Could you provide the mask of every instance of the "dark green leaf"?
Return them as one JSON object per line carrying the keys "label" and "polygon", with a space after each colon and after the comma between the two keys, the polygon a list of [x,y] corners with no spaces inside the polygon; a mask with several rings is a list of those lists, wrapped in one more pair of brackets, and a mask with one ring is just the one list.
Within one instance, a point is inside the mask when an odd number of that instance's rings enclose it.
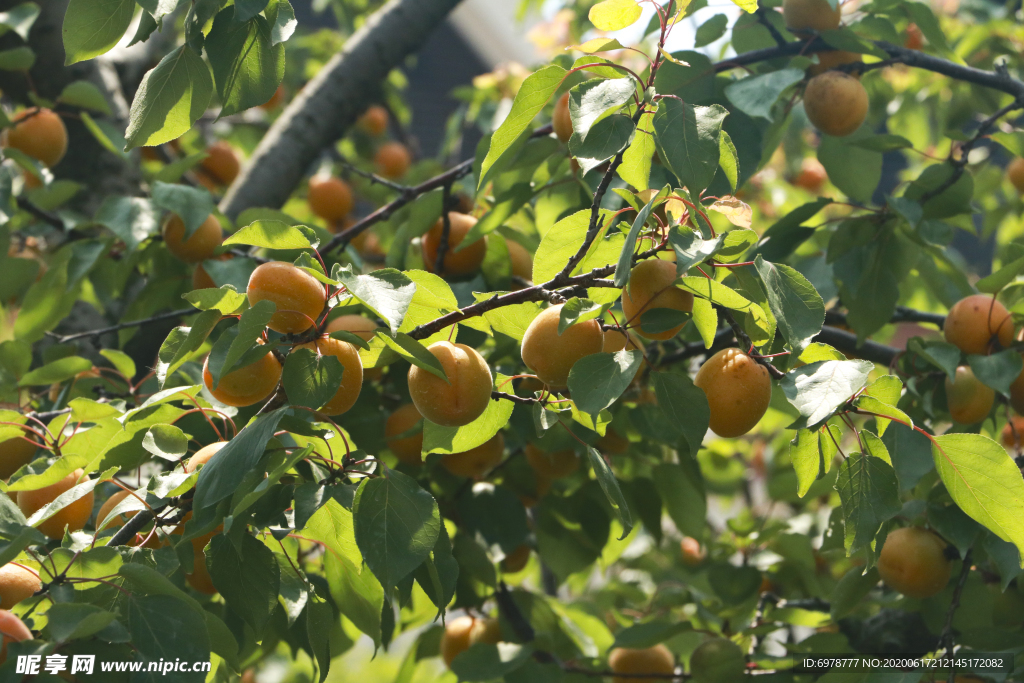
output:
{"label": "dark green leaf", "polygon": [[696,31],[695,36],[695,48],[703,47],[715,42],[725,34],[728,24],[728,17],[724,14],[716,14],[699,26]]}
{"label": "dark green leaf", "polygon": [[568,386],[578,409],[594,416],[614,403],[632,381],[643,359],[642,352],[622,350],[614,353],[599,353],[586,356],[577,361],[569,373]]}
{"label": "dark green leaf", "polygon": [[288,399],[292,404],[304,406],[315,410],[321,408],[335,395],[343,378],[344,368],[338,358],[328,355],[321,355],[309,349],[299,349],[292,350],[286,358],[283,370],[282,381]]}
{"label": "dark green leaf", "polygon": [[781,94],[804,78],[804,71],[800,69],[788,68],[747,77],[728,84],[724,89],[726,96],[739,110],[751,117],[771,120],[771,110]]}
{"label": "dark green leaf", "polygon": [[653,211],[656,203],[660,201],[666,193],[663,191],[655,194],[639,211],[628,233],[616,266],[614,277],[614,283],[616,287],[625,287],[629,281],[630,274],[632,267],[632,261],[637,240],[648,219]]}
{"label": "dark green leaf", "polygon": [[692,196],[698,195],[709,186],[718,168],[720,155],[719,136],[722,124],[729,111],[720,105],[704,106],[692,106],[675,99],[667,99],[662,101],[654,122],[657,144],[663,162],[671,169],[682,185],[686,186]]}
{"label": "dark green leaf", "polygon": [[613,114],[597,122],[590,130],[586,140],[581,139],[575,132],[570,139],[569,144],[570,153],[577,159],[584,174],[615,155],[627,145],[634,131],[634,126],[630,118],[622,114]]}
{"label": "dark green leaf", "polygon": [[599,484],[623,529],[622,535],[619,540],[625,539],[633,528],[632,514],[620,488],[619,483],[608,463],[601,454],[594,447],[587,447],[589,460]]}
{"label": "dark green leaf", "polygon": [[770,263],[758,255],[755,260],[755,266],[764,284],[772,312],[793,353],[799,355],[820,331],[825,319],[825,307],[822,298],[807,279],[797,271],[789,266]]}
{"label": "dark green leaf", "polygon": [[284,75],[285,55],[283,45],[273,45],[270,25],[265,18],[257,14],[263,7],[253,12],[253,5],[266,5],[267,0],[247,0],[245,9],[236,2],[233,13],[230,7],[223,9],[217,16],[207,37],[206,46],[222,107],[219,117],[227,116],[264,103],[271,98],[280,84]]}
{"label": "dark green leaf", "polygon": [[690,448],[690,453],[696,453],[708,429],[710,417],[710,409],[704,391],[694,385],[688,376],[684,374],[661,371],[652,373],[653,382],[659,406],[678,431],[682,433]]}
{"label": "dark green leaf", "polygon": [[263,414],[247,425],[219,451],[217,456],[205,465],[199,473],[193,505],[194,510],[200,511],[215,504],[232,495],[246,474],[254,468],[262,456],[267,443],[276,431],[277,427],[287,408],[279,409]]}
{"label": "dark green leaf", "polygon": [[1005,396],[1010,397],[1010,387],[1024,369],[1024,362],[1019,352],[1013,349],[1008,349],[1003,351],[986,356],[972,354],[967,356],[968,362],[978,380]]}
{"label": "dark green leaf", "polygon": [[704,531],[707,508],[703,478],[695,462],[688,458],[677,464],[662,464],[655,467],[653,477],[656,486],[665,504],[666,510],[680,531],[684,534],[700,538]]}
{"label": "dark green leaf", "polygon": [[[142,146],[158,145],[174,139],[186,132],[204,113],[213,95],[213,80],[206,64],[198,54],[183,44],[166,55],[157,66],[146,74],[136,93],[131,107],[129,124],[126,133],[126,149]],[[78,0],[84,4],[92,4],[90,0]]]}
{"label": "dark green leaf", "polygon": [[841,498],[846,530],[846,546],[849,552],[854,552],[870,542],[883,522],[898,514],[902,508],[895,472],[888,461],[870,454],[854,453],[840,464],[836,486]]}
{"label": "dark green leaf", "polygon": [[261,637],[276,605],[280,581],[280,570],[273,552],[265,545],[248,534],[242,534],[239,549],[224,534],[218,534],[211,539],[207,553],[207,565],[214,584],[232,610],[254,629],[257,639]]}
{"label": "dark green leaf", "polygon": [[501,642],[496,645],[488,643],[477,643],[472,645],[453,660],[451,666],[452,672],[457,675],[459,681],[472,682],[485,682],[499,679],[520,667],[529,659],[532,649],[531,645],[523,645],[507,642]]}
{"label": "dark green leaf", "polygon": [[[131,643],[143,665],[143,672],[152,663],[157,671],[162,662],[185,660],[195,662],[210,662],[210,647],[208,633],[202,611],[194,609],[188,603],[166,595],[133,596],[128,599],[123,618],[132,638]],[[164,681],[176,683],[191,683],[195,677],[191,672],[170,672],[165,675],[152,673],[137,677],[141,681]]]}

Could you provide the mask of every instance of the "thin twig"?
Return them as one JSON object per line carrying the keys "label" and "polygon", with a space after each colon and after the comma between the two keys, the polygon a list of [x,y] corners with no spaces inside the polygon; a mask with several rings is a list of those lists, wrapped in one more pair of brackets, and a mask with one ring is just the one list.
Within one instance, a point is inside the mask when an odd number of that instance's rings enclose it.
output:
{"label": "thin twig", "polygon": [[451,200],[451,192],[452,186],[450,182],[443,185],[441,221],[442,219],[442,232],[438,247],[434,265],[434,273],[440,276],[443,276],[445,256],[450,247],[451,221],[449,211]]}
{"label": "thin twig", "polygon": [[177,318],[198,313],[198,309],[190,308],[158,314],[147,318],[134,321],[130,321],[107,327],[68,335],[60,335],[50,332],[45,333],[50,337],[55,339],[58,343],[63,343],[82,338],[94,337],[109,333],[140,326],[150,323],[173,318]]}

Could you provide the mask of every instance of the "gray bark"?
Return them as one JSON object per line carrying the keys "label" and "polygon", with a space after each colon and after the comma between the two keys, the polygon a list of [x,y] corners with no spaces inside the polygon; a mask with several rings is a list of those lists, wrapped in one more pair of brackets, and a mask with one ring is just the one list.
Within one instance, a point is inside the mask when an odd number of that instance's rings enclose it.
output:
{"label": "gray bark", "polygon": [[420,48],[434,29],[461,0],[392,0],[370,18],[364,26],[349,38],[344,47],[291,102],[264,137],[221,203],[220,210],[234,221],[244,209],[255,207],[280,208],[322,150],[339,139],[380,92],[380,84],[391,70]]}

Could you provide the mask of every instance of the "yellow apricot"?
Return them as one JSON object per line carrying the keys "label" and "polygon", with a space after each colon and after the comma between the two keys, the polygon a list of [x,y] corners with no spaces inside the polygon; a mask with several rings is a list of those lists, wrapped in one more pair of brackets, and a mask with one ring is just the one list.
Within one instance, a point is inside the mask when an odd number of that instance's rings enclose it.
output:
{"label": "yellow apricot", "polygon": [[[482,238],[461,250],[455,251],[478,220],[468,215],[449,211],[450,229],[448,239],[448,245],[442,265],[444,275],[457,276],[470,274],[478,270],[484,259],[486,252],[486,240]],[[443,234],[443,221],[439,219],[425,235],[422,240],[424,264],[427,271],[434,272]]]}
{"label": "yellow apricot", "polygon": [[507,238],[506,243],[509,253],[512,275],[527,281],[532,281],[533,258],[529,251],[519,243]]}
{"label": "yellow apricot", "polygon": [[573,449],[565,449],[553,452],[546,452],[532,444],[527,444],[524,448],[524,454],[528,463],[540,477],[551,479],[563,478],[572,474],[579,468],[580,460],[579,456]]}
{"label": "yellow apricot", "polygon": [[842,12],[839,7],[833,8],[827,0],[783,0],[783,17],[787,28],[797,35],[808,35],[812,32],[822,32],[836,29],[840,25]]}
{"label": "yellow apricot", "polygon": [[427,419],[442,426],[456,427],[466,425],[478,418],[486,409],[490,401],[493,379],[487,363],[477,351],[469,346],[439,340],[426,349],[435,356],[446,373],[447,381],[415,365],[410,368],[408,375],[408,385],[411,398],[418,411]]}
{"label": "yellow apricot", "polygon": [[229,443],[225,441],[220,441],[209,444],[199,449],[196,453],[192,455],[184,466],[184,472],[191,473],[197,470],[200,465],[205,465],[224,447]]}
{"label": "yellow apricot", "polygon": [[951,573],[950,561],[945,556],[945,542],[931,532],[918,527],[907,527],[893,530],[889,532],[878,559],[878,571],[882,580],[892,588],[908,597],[917,598],[925,598],[939,593],[948,583]]}
{"label": "yellow apricot", "polygon": [[500,432],[486,442],[467,451],[459,453],[445,454],[441,459],[441,465],[451,473],[460,476],[476,479],[481,479],[492,469],[498,465],[501,461],[504,450],[504,437]]}
{"label": "yellow apricot", "polygon": [[569,109],[569,93],[565,92],[562,96],[556,103],[552,117],[552,125],[556,135],[563,143],[567,143],[573,134],[574,130]]}
{"label": "yellow apricot", "polygon": [[170,213],[163,224],[162,231],[164,242],[170,252],[179,259],[187,263],[198,263],[212,257],[215,251],[221,244],[223,240],[223,233],[220,223],[212,214],[185,240],[185,226],[183,220],[176,214]]}
{"label": "yellow apricot", "polygon": [[354,205],[354,201],[350,187],[345,181],[337,177],[322,175],[317,175],[310,178],[308,185],[307,199],[310,209],[315,215],[328,221],[336,221],[340,220],[350,213]]}
{"label": "yellow apricot", "polygon": [[710,408],[710,428],[720,437],[731,438],[740,436],[750,431],[760,420],[767,410],[772,394],[771,379],[766,368],[735,347],[721,350],[705,361],[694,378],[694,384],[704,391]]}
{"label": "yellow apricot", "polygon": [[282,373],[282,366],[273,353],[268,353],[256,362],[230,372],[222,377],[217,387],[213,389],[213,378],[208,366],[209,358],[204,361],[203,378],[205,386],[215,398],[223,404],[235,407],[245,407],[259,402],[269,397],[277,387]]}
{"label": "yellow apricot", "polygon": [[680,544],[682,557],[684,564],[691,566],[697,566],[703,563],[706,556],[706,551],[702,546],[699,540],[689,536],[684,536]]}
{"label": "yellow apricot", "polygon": [[6,129],[4,146],[16,149],[50,167],[55,166],[63,157],[67,150],[68,142],[68,134],[62,119],[50,109],[33,107],[25,110],[12,117],[13,127]]}
{"label": "yellow apricot", "polygon": [[240,162],[238,156],[232,147],[226,142],[221,140],[208,147],[206,151],[206,156],[201,163],[201,168],[217,183],[223,185],[230,185],[238,175],[240,168]]}
{"label": "yellow apricot", "polygon": [[411,164],[411,156],[408,149],[402,144],[397,142],[389,142],[380,146],[376,152],[374,160],[378,174],[386,178],[397,180],[405,175]]}
{"label": "yellow apricot", "polygon": [[370,341],[375,335],[378,325],[373,321],[363,316],[358,315],[349,314],[338,316],[329,321],[325,331],[329,334],[333,332],[344,331],[351,332],[365,341]]}
{"label": "yellow apricot", "polygon": [[312,342],[299,345],[295,349],[309,349],[323,356],[333,356],[339,360],[343,368],[342,378],[335,394],[319,411],[324,414],[333,416],[345,413],[354,405],[360,393],[363,380],[363,370],[361,360],[356,347],[350,343],[329,337],[325,337]]}
{"label": "yellow apricot", "polygon": [[1014,326],[1009,312],[1004,305],[993,297],[983,294],[977,294],[964,297],[952,307],[946,317],[943,327],[944,338],[968,354],[988,354],[993,348],[993,338],[998,339],[1000,345],[1005,348],[1009,347],[1013,341]]}
{"label": "yellow apricot", "polygon": [[9,563],[0,567],[0,609],[9,610],[22,601],[32,597],[42,586],[38,573],[21,565],[13,563]]}
{"label": "yellow apricot", "polygon": [[989,413],[994,403],[995,393],[993,389],[983,384],[974,374],[972,369],[962,365],[956,369],[955,380],[951,382],[947,375],[945,383],[947,402],[947,407],[954,421],[963,424],[972,424],[982,421]]}
{"label": "yellow apricot", "polygon": [[666,340],[672,338],[681,330],[685,323],[668,330],[656,332],[644,329],[640,321],[644,313],[659,308],[688,312],[692,311],[693,295],[674,286],[676,278],[676,266],[673,262],[657,259],[649,259],[639,263],[632,269],[628,285],[622,289],[622,307],[629,324],[633,326],[641,336],[654,340]]}
{"label": "yellow apricot", "polygon": [[15,615],[5,610],[0,610],[0,634],[2,634],[2,646],[0,646],[0,665],[6,661],[7,649],[8,643],[13,642],[19,642],[32,639],[33,635],[26,625]]}
{"label": "yellow apricot", "polygon": [[1016,157],[1006,166],[1006,175],[1018,192],[1024,193],[1024,158]]}
{"label": "yellow apricot", "polygon": [[478,619],[471,616],[462,616],[448,621],[440,645],[440,653],[446,665],[450,666],[455,657],[468,649],[471,645],[479,642],[486,643],[497,643],[500,639],[500,629],[496,620],[490,619]]}
{"label": "yellow apricot", "polygon": [[358,120],[357,124],[360,128],[371,136],[378,137],[382,135],[386,132],[389,120],[389,116],[387,110],[383,107],[379,105],[371,105]]}
{"label": "yellow apricot", "polygon": [[805,157],[801,163],[801,169],[798,175],[793,179],[792,184],[814,193],[819,193],[828,178],[826,170],[819,160],[813,157]]}
{"label": "yellow apricot", "polygon": [[385,426],[385,439],[390,449],[400,461],[410,465],[418,466],[422,464],[422,456],[421,456],[423,437],[422,430],[408,437],[399,438],[395,437],[410,430],[423,419],[413,403],[409,403],[398,408],[388,417]]}
{"label": "yellow apricot", "polygon": [[523,362],[540,380],[553,389],[566,388],[570,369],[583,357],[601,352],[604,342],[603,332],[597,319],[571,325],[559,336],[558,328],[562,304],[546,308],[530,323],[523,337],[521,351]]}
{"label": "yellow apricot", "polygon": [[805,89],[803,101],[806,114],[811,123],[822,132],[837,137],[847,136],[859,129],[866,119],[869,103],[867,91],[857,78],[840,71],[827,71],[811,78]]}
{"label": "yellow apricot", "polygon": [[1022,440],[1024,440],[1024,417],[1016,416],[1012,416],[1001,432],[1001,441],[1005,448],[1019,450],[1022,448]]}
{"label": "yellow apricot", "polygon": [[[92,513],[94,495],[91,491],[68,505],[46,520],[37,525],[38,530],[51,539],[63,539],[65,527],[71,532],[83,529]],[[59,481],[41,489],[17,492],[17,504],[25,516],[29,517],[38,510],[52,502],[59,496],[78,484],[84,473],[83,469],[77,469]]]}
{"label": "yellow apricot", "polygon": [[254,305],[260,301],[267,300],[274,302],[277,307],[267,326],[272,330],[285,334],[293,334],[305,331],[313,325],[323,310],[326,298],[324,287],[318,280],[305,271],[287,262],[276,261],[259,265],[252,273],[248,282],[247,294],[250,305]]}
{"label": "yellow apricot", "polygon": [[0,442],[0,479],[7,479],[22,466],[32,461],[39,447],[35,441],[20,437],[17,437]]}
{"label": "yellow apricot", "polygon": [[531,552],[530,546],[524,543],[515,548],[511,553],[507,554],[500,564],[502,571],[506,573],[517,573],[525,568],[530,558]]}
{"label": "yellow apricot", "polygon": [[[619,674],[658,674],[669,676],[674,673],[675,669],[674,657],[665,645],[659,644],[652,647],[640,649],[628,648],[615,648],[609,655],[609,667],[612,672]],[[612,678],[613,683],[634,683],[638,679],[627,676],[617,676]]]}

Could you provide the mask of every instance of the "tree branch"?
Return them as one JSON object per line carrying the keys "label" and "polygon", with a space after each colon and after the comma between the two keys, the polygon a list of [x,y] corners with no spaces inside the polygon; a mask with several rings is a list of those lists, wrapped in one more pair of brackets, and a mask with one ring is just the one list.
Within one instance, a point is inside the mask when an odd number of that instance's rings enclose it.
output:
{"label": "tree branch", "polygon": [[859,347],[857,343],[857,335],[834,327],[824,326],[819,334],[812,340],[830,345],[847,355],[855,355],[860,358],[883,365],[890,366],[903,351],[896,348],[868,340]]}
{"label": "tree branch", "polygon": [[109,333],[140,326],[153,322],[195,314],[199,312],[196,308],[192,308],[166,312],[138,320],[125,322],[115,325],[103,328],[67,335],[59,335],[47,331],[47,335],[53,338],[59,343],[63,343],[82,338],[94,337]]}

